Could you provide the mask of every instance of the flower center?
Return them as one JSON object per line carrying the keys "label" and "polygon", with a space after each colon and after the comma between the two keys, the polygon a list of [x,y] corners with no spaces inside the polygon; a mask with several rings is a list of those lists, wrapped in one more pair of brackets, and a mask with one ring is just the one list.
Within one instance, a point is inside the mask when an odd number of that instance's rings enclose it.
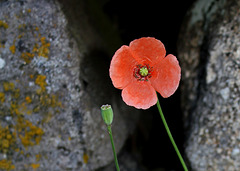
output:
{"label": "flower center", "polygon": [[134,73],[133,73],[135,78],[137,78],[137,80],[142,81],[148,81],[148,78],[151,78],[151,74],[153,67],[151,67],[148,65],[142,65],[141,64],[137,65],[134,69]]}
{"label": "flower center", "polygon": [[141,70],[139,72],[142,77],[143,75],[143,77],[148,75],[148,71],[147,67],[143,67],[139,69]]}

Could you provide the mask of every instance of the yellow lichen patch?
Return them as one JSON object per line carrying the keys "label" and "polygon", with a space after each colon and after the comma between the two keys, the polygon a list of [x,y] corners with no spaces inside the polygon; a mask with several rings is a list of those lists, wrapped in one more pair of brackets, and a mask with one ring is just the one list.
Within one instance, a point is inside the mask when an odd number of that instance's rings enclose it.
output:
{"label": "yellow lichen patch", "polygon": [[53,108],[57,107],[61,107],[62,106],[60,101],[59,103],[57,96],[52,94],[53,95],[45,94],[40,97],[40,102],[42,106],[53,107]]}
{"label": "yellow lichen patch", "polygon": [[85,152],[83,155],[83,161],[86,165],[88,163],[89,157]]}
{"label": "yellow lichen patch", "polygon": [[25,29],[26,28],[26,24],[20,24],[18,27],[18,29]]}
{"label": "yellow lichen patch", "polygon": [[28,107],[27,107],[25,102],[24,102],[22,103],[18,106],[19,113],[20,112],[22,114],[28,114],[28,115],[32,114],[32,110],[29,110]]}
{"label": "yellow lichen patch", "polygon": [[34,77],[33,73],[32,75],[31,73],[29,76],[30,79],[33,79]]}
{"label": "yellow lichen patch", "polygon": [[36,154],[35,157],[36,157],[36,161],[40,161],[41,157],[42,157],[41,154]]}
{"label": "yellow lichen patch", "polygon": [[15,88],[15,86],[13,82],[4,82],[3,85],[4,91],[13,91]]}
{"label": "yellow lichen patch", "polygon": [[8,160],[3,159],[5,160],[0,160],[0,170],[7,170],[7,171],[15,169],[15,167],[12,163],[12,161]]}
{"label": "yellow lichen patch", "polygon": [[9,51],[10,50],[12,54],[15,54],[16,50],[16,46],[14,45],[13,45],[9,47]]}
{"label": "yellow lichen patch", "polygon": [[32,100],[30,96],[26,96],[25,99],[25,100],[29,105],[32,101]]}
{"label": "yellow lichen patch", "polygon": [[38,50],[38,56],[42,56],[43,57],[48,58],[49,53],[50,51],[49,52],[50,43],[48,43],[46,42],[46,38],[45,37],[41,37],[40,40],[41,41],[41,45]]}
{"label": "yellow lichen patch", "polygon": [[28,64],[31,62],[34,57],[34,54],[32,53],[27,52],[23,52],[20,57]]}
{"label": "yellow lichen patch", "polygon": [[20,89],[14,89],[12,93],[12,97],[15,99],[18,99],[20,96]]}
{"label": "yellow lichen patch", "polygon": [[0,27],[2,27],[6,29],[8,28],[8,24],[5,22],[1,20],[0,21]]}
{"label": "yellow lichen patch", "polygon": [[10,50],[12,54],[15,54],[16,50],[16,48],[15,44],[16,40],[14,40],[13,43],[13,45],[9,47],[9,51]]}
{"label": "yellow lichen patch", "polygon": [[29,121],[21,117],[18,117],[17,122],[17,123],[16,127],[20,138],[22,143],[25,148],[29,146],[31,146],[38,145],[41,139],[44,132],[43,131],[41,128],[34,125]]}
{"label": "yellow lichen patch", "polygon": [[39,93],[44,92],[46,88],[47,83],[46,82],[46,76],[44,75],[38,75],[36,79],[35,80],[35,84],[39,85],[40,87],[41,88]]}
{"label": "yellow lichen patch", "polygon": [[18,37],[19,39],[23,37],[24,35],[24,33],[20,34]]}
{"label": "yellow lichen patch", "polygon": [[[33,31],[36,38],[36,42],[33,42],[32,45],[32,49],[31,51],[23,52],[20,57],[21,58],[28,64],[31,62],[35,55],[36,56],[40,56],[46,58],[50,57],[49,56],[50,50],[50,44],[46,39],[46,37],[43,37],[39,32],[38,34],[39,29],[40,28],[34,25],[32,31]],[[22,24],[18,26],[18,29],[24,30],[21,32],[24,32],[26,25],[24,24]],[[11,51],[13,54],[15,46],[11,46]],[[18,38],[20,38],[24,36],[24,33],[23,33],[19,35]]]}
{"label": "yellow lichen patch", "polygon": [[[3,89],[0,93],[0,103],[1,107],[7,108],[7,113],[6,110],[0,111],[0,115],[6,116],[10,114],[9,122],[3,123],[9,125],[3,127],[0,122],[0,153],[7,155],[8,159],[13,155],[24,155],[25,158],[32,156],[32,152],[30,152],[29,147],[34,146],[39,144],[42,138],[44,133],[43,129],[39,126],[45,124],[50,121],[52,117],[56,114],[60,107],[62,107],[61,102],[59,102],[57,95],[53,94],[48,94],[46,90],[47,83],[45,75],[38,75],[34,73],[33,75],[29,75],[31,81],[34,81],[40,88],[41,93],[37,95],[29,94],[29,91],[20,91],[19,84],[21,85],[21,81],[15,80],[12,82],[7,82],[7,81],[2,84]],[[43,118],[36,123],[31,122],[28,118],[34,118],[34,116],[27,116],[27,114],[41,112],[44,107],[44,113]],[[15,167],[13,166],[10,160],[2,160],[0,163],[0,170],[9,170]],[[37,154],[35,158],[35,164],[26,164],[26,167],[30,168],[31,170],[35,169],[39,169],[40,165],[36,164],[41,160],[41,155]],[[33,101],[37,104],[33,106]]]}
{"label": "yellow lichen patch", "polygon": [[32,50],[32,53],[38,53],[39,45],[37,44],[35,44]]}
{"label": "yellow lichen patch", "polygon": [[0,101],[2,104],[5,100],[5,94],[2,92],[0,92]]}
{"label": "yellow lichen patch", "polygon": [[27,9],[27,12],[30,13],[31,11],[31,9]]}
{"label": "yellow lichen patch", "polygon": [[19,115],[22,113],[20,113],[18,105],[17,106],[16,102],[11,102],[10,108],[10,112],[12,115],[16,114],[14,115]]}
{"label": "yellow lichen patch", "polygon": [[38,163],[32,163],[31,166],[34,170],[38,169],[40,166],[40,164]]}
{"label": "yellow lichen patch", "polygon": [[45,37],[41,37],[40,40],[42,44],[44,44],[46,40],[46,38]]}
{"label": "yellow lichen patch", "polygon": [[8,126],[3,128],[3,126],[2,128],[0,124],[0,152],[5,153],[7,153],[12,146],[13,148],[13,146],[16,142],[16,133],[11,131],[10,130]]}

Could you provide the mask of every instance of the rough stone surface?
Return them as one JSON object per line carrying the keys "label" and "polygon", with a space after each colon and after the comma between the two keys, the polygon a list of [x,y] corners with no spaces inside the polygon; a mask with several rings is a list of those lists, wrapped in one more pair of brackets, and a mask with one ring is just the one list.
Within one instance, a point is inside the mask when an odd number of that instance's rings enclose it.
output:
{"label": "rough stone surface", "polygon": [[113,107],[115,116],[113,126],[116,148],[118,152],[121,148],[128,134],[134,127],[137,115],[130,115],[133,111],[121,102],[120,96],[113,88],[108,74],[109,60],[106,50],[107,46],[96,31],[92,28],[84,11],[84,4],[80,0],[77,6],[73,6],[75,1],[65,1],[29,0],[5,0],[0,2],[0,170],[35,170],[35,169],[52,171],[61,170],[79,170],[90,171],[106,165],[113,161],[111,146],[106,128],[101,119],[100,106],[107,103],[111,103]]}
{"label": "rough stone surface", "polygon": [[227,0],[197,0],[187,15],[184,27],[181,32],[178,45],[180,62],[182,69],[182,82],[181,86],[182,94],[182,106],[185,118],[184,120],[187,132],[186,153],[188,159],[192,170],[201,171],[211,170],[226,171],[233,171],[240,170],[240,97],[239,99],[240,91],[240,30],[240,2],[233,0],[225,1]]}
{"label": "rough stone surface", "polygon": [[[120,154],[118,157],[119,167],[121,171],[147,171],[146,168],[144,168],[142,164],[138,162],[137,161],[132,155],[125,151],[121,153]],[[100,171],[111,171],[116,170],[116,167],[114,162],[111,162],[113,163],[104,168],[97,170]]]}

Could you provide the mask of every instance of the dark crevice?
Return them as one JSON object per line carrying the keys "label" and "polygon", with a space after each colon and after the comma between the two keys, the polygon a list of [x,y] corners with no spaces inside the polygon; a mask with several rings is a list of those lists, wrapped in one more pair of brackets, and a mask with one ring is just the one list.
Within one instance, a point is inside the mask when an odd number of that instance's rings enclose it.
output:
{"label": "dark crevice", "polygon": [[[173,0],[161,2],[161,4],[157,1],[150,1],[146,2],[121,0],[110,0],[104,7],[104,9],[113,23],[119,27],[121,37],[124,42],[123,44],[127,45],[134,39],[146,36],[152,36],[162,41],[166,48],[167,54],[173,54],[177,56],[177,47],[176,47],[178,36],[182,21],[187,10],[194,1],[185,1],[184,4],[180,1],[175,1]],[[131,153],[139,163],[145,166],[147,170],[162,169],[167,170],[182,170],[182,167],[171,144],[164,128],[158,112],[156,106],[154,106],[147,110],[143,111],[136,130],[129,138],[126,143],[124,149]],[[182,120],[182,114],[180,106],[180,99],[181,93],[179,89],[174,95],[169,98],[165,99],[159,96],[161,105],[170,128],[178,146],[184,156],[184,132]],[[200,68],[200,72],[205,71]],[[204,77],[204,72],[200,75]]]}

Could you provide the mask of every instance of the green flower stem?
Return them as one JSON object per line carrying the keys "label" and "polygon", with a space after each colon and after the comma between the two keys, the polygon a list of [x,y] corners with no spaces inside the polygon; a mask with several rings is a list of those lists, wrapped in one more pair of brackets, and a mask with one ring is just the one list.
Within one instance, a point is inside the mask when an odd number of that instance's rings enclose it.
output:
{"label": "green flower stem", "polygon": [[120,171],[117,158],[117,155],[116,155],[114,143],[112,134],[111,125],[107,125],[107,127],[110,138],[112,146],[113,153],[114,155],[114,159],[117,171]]}
{"label": "green flower stem", "polygon": [[164,116],[160,105],[159,100],[157,100],[157,106],[162,120],[168,135],[173,146],[177,154],[182,165],[184,169],[184,171],[188,171],[187,167],[182,157],[180,152],[179,151],[177,146],[173,138],[169,128],[166,121]]}

